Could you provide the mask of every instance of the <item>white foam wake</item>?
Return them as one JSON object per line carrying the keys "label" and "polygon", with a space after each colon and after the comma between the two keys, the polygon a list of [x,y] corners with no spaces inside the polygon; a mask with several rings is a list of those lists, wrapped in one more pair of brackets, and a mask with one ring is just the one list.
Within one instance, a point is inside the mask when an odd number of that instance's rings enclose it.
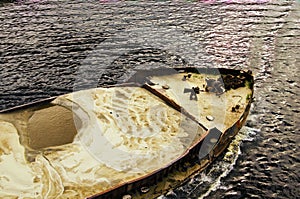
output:
{"label": "white foam wake", "polygon": [[[249,141],[253,141],[255,136],[259,130],[252,128],[244,126],[236,136],[230,144],[223,159],[223,160],[217,162],[213,164],[213,166],[208,173],[208,174],[203,173],[201,176],[203,182],[199,182],[202,184],[205,180],[206,182],[210,179],[209,187],[205,193],[198,197],[198,199],[204,199],[204,198],[209,196],[212,192],[217,190],[218,189],[228,189],[228,187],[222,186],[222,179],[225,177],[233,170],[236,163],[241,153],[241,146],[242,142]],[[216,176],[215,173],[220,173],[222,174]],[[215,176],[217,177],[212,177]]]}

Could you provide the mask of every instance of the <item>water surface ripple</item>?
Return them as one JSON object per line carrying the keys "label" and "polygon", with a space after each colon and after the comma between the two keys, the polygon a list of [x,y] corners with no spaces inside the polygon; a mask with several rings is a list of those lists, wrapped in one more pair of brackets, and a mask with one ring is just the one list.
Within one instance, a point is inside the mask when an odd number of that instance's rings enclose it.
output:
{"label": "water surface ripple", "polygon": [[[255,1],[243,1],[247,3],[216,3],[212,4],[173,2],[130,2],[102,3],[98,1],[79,1],[46,0],[42,1],[20,1],[13,3],[0,3],[0,110],[37,100],[70,92],[76,89],[119,83],[129,77],[133,68],[147,68],[161,66],[196,65],[202,67],[222,67],[240,69],[251,69],[255,76],[255,100],[245,129],[239,136],[239,140],[244,140],[241,145],[231,145],[235,153],[228,151],[209,168],[166,196],[160,197],[195,198],[300,198],[299,180],[300,166],[299,136],[300,124],[299,112],[300,108],[299,96],[300,20],[300,5],[295,1],[271,1],[267,3],[252,3]],[[160,39],[169,42],[166,49],[151,45]],[[106,61],[114,56],[113,61]],[[234,156],[228,159],[228,154]]]}

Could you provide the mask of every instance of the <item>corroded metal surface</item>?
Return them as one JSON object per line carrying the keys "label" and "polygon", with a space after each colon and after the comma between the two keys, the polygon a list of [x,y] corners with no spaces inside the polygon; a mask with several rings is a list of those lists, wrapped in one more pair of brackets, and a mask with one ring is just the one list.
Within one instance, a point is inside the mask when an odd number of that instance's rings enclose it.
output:
{"label": "corroded metal surface", "polygon": [[[229,4],[219,3],[210,5],[199,3],[162,3],[130,2],[106,3],[79,1],[67,3],[63,1],[51,1],[8,3],[2,4],[0,8],[0,51],[1,55],[0,66],[0,105],[2,109],[69,92],[81,88],[97,85],[112,84],[126,79],[134,67],[147,68],[157,65],[196,64],[202,66],[213,66],[233,68],[251,69],[256,77],[255,96],[256,100],[247,125],[257,136],[256,140],[244,143],[233,171],[222,179],[222,186],[214,192],[210,192],[209,198],[255,197],[296,198],[299,194],[299,189],[294,185],[298,183],[299,159],[298,145],[299,141],[299,101],[298,86],[299,60],[299,5],[294,1],[278,1],[266,3],[233,3]],[[175,41],[171,37],[176,36],[169,29],[176,33],[176,27],[180,32],[177,42],[171,44],[183,50],[148,48],[138,50],[122,44],[122,40],[128,39],[128,34],[149,26],[160,30],[159,38],[164,34],[167,41]],[[221,176],[225,171],[216,169],[225,162],[221,160],[216,163],[215,175],[212,170],[208,170],[207,175],[201,174],[173,193],[169,192],[170,196],[192,197],[205,196],[216,176]],[[113,52],[120,47],[129,51],[98,70],[97,74],[79,71],[81,67],[87,65],[93,69],[102,64],[98,51],[105,57],[105,52],[93,50],[108,48]],[[139,42],[148,41],[150,36],[145,33],[137,37]],[[197,42],[197,46],[189,45]],[[183,45],[187,41],[188,47]],[[188,42],[184,36],[189,37]]]}
{"label": "corroded metal surface", "polygon": [[[1,120],[1,154],[0,171],[2,178],[6,181],[0,181],[1,190],[0,195],[4,197],[13,196],[35,197],[78,198],[88,197],[93,195],[97,198],[119,198],[123,195],[129,194],[134,198],[156,197],[170,189],[176,187],[194,173],[202,170],[218,156],[222,153],[246,121],[253,95],[253,78],[250,74],[243,71],[224,69],[191,68],[171,69],[162,68],[148,71],[138,71],[136,75],[141,82],[114,86],[107,88],[97,88],[80,91],[60,96],[47,104],[38,103],[34,106],[25,106],[3,112],[0,116]],[[189,93],[185,92],[186,86],[209,88],[212,80],[217,81],[216,85],[228,88],[220,93],[207,89],[194,91],[198,98],[191,98]],[[213,113],[214,120],[207,121],[205,115]],[[170,85],[167,93],[161,86],[166,84]],[[16,185],[12,185],[26,176],[27,182],[21,181]],[[231,75],[231,83],[222,81]],[[227,87],[234,82],[238,84],[233,88]],[[15,167],[13,171],[6,167],[10,164]],[[16,178],[13,172],[24,173]],[[240,97],[239,101],[235,100],[236,95]],[[231,109],[238,106],[235,111]],[[39,172],[44,172],[41,177]]]}

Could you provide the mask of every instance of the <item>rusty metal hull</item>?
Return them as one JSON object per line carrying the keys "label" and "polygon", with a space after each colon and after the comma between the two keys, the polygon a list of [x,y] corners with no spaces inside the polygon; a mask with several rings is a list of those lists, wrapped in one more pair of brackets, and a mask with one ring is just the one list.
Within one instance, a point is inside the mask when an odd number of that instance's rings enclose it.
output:
{"label": "rusty metal hull", "polygon": [[[224,151],[244,124],[249,113],[250,108],[253,95],[253,77],[251,73],[237,70],[225,69],[188,68],[177,68],[175,69],[158,69],[150,71],[138,71],[126,84],[111,86],[114,87],[133,86],[134,87],[139,86],[149,91],[153,94],[161,99],[170,106],[188,117],[198,123],[198,125],[207,131],[200,137],[180,156],[163,167],[132,180],[117,185],[89,197],[87,198],[96,199],[114,199],[126,196],[133,198],[151,198],[159,195],[167,191],[167,190],[178,186],[196,172],[198,172],[204,169]],[[152,77],[156,77],[181,74],[191,74],[214,74],[219,73],[220,76],[225,75],[231,75],[235,77],[243,77],[243,80],[248,82],[248,86],[251,91],[251,95],[247,96],[248,100],[239,117],[229,125],[220,130],[216,128],[209,128],[177,101],[160,90],[155,87]],[[30,111],[41,110],[53,106],[50,104],[55,98],[50,98],[45,100],[6,110],[0,111],[0,119],[5,118],[5,115],[18,114],[25,110],[32,110]],[[199,152],[205,144],[210,150],[200,156]],[[213,138],[217,140],[213,143],[207,145],[206,140],[210,135]],[[229,84],[224,81],[226,86],[231,85]],[[216,91],[216,95],[221,94]],[[183,78],[188,78],[187,75]]]}
{"label": "rusty metal hull", "polygon": [[[159,184],[165,184],[164,179],[171,175],[177,175],[184,176],[187,178],[196,172],[199,172],[203,170],[221,154],[228,146],[234,137],[239,131],[245,123],[250,110],[253,94],[253,91],[248,102],[242,115],[231,127],[222,132],[221,136],[217,143],[209,154],[205,157],[199,160],[199,152],[205,136],[200,139],[192,146],[183,155],[173,162],[172,162],[167,166],[145,176],[141,178],[125,183],[106,191],[90,197],[90,199],[107,199],[122,198],[125,194],[129,195],[133,198],[154,198],[164,193],[167,189],[159,189]],[[142,71],[142,75],[138,73],[135,77],[131,78],[132,81],[143,83],[145,82],[143,78],[148,76],[168,74],[171,74],[175,71],[166,69],[164,72],[158,71]],[[216,69],[209,70],[211,69],[201,68],[178,68],[177,71],[183,70],[189,72],[214,72]],[[222,74],[239,74],[241,71],[229,69],[225,69],[217,69]],[[251,83],[251,89],[253,90],[253,77],[250,71],[244,74]],[[164,100],[168,101],[171,106],[180,111],[182,107],[178,107],[172,100],[165,98]],[[187,179],[185,179],[178,182],[174,182],[168,189],[175,188]],[[149,191],[146,193],[142,193],[141,188],[148,187]],[[186,163],[193,169],[182,168]],[[147,86],[145,87],[155,94],[160,95]],[[139,77],[143,77],[142,82]]]}

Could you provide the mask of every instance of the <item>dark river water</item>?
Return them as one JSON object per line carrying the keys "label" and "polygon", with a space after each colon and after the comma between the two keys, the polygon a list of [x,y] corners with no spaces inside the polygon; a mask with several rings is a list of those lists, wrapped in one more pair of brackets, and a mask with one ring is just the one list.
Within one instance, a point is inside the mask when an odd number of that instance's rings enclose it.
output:
{"label": "dark river water", "polygon": [[300,138],[299,134],[300,126],[299,72],[300,62],[300,3],[296,1],[257,1],[251,0],[209,3],[186,1],[160,2],[150,1],[115,1],[111,3],[103,1],[86,1],[30,0],[11,3],[0,1],[0,110],[45,98],[71,92],[75,90],[122,82],[132,75],[134,69],[145,68],[184,66],[217,67],[252,70],[255,76],[255,99],[246,125],[227,151],[205,171],[196,175],[186,183],[161,198],[292,198],[300,198],[300,153],[299,148]]}

